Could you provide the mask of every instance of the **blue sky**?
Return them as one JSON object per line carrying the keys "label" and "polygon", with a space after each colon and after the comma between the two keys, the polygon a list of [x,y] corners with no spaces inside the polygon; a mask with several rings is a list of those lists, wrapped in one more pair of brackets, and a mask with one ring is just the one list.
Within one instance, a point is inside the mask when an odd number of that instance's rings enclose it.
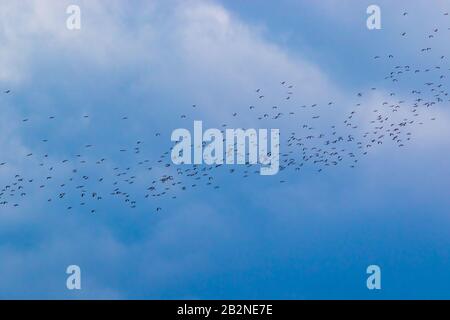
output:
{"label": "blue sky", "polygon": [[[112,168],[132,166],[136,175],[144,177],[132,155],[120,153],[118,149],[133,146],[137,140],[143,141],[142,156],[151,160],[155,176],[146,176],[132,190],[142,197],[141,188],[166,169],[156,167],[159,155],[171,147],[170,132],[179,127],[191,128],[194,120],[203,120],[207,127],[218,127],[225,122],[236,127],[255,127],[260,124],[248,113],[248,106],[257,103],[291,108],[334,101],[335,108],[323,112],[318,127],[323,129],[332,122],[342,122],[358,100],[365,106],[358,124],[367,125],[371,110],[395,92],[398,99],[411,100],[411,89],[422,88],[427,76],[408,77],[396,84],[383,78],[397,64],[433,68],[441,54],[450,56],[450,48],[443,33],[450,27],[450,18],[442,14],[450,10],[445,1],[394,1],[378,1],[382,14],[382,30],[369,31],[366,27],[366,7],[374,2],[325,0],[321,1],[135,1],[132,5],[124,1],[3,1],[0,5],[0,89],[12,92],[1,95],[0,144],[2,151],[1,186],[8,184],[18,172],[25,177],[45,177],[44,169],[26,154],[49,155],[47,162],[55,167],[55,187],[30,191],[17,208],[0,206],[0,298],[175,299],[311,299],[450,298],[450,196],[450,168],[450,117],[448,101],[428,110],[426,118],[436,117],[436,121],[413,128],[413,139],[402,149],[388,142],[370,152],[354,169],[344,165],[319,173],[310,166],[297,175],[286,171],[272,177],[253,176],[247,180],[218,171],[219,190],[201,187],[179,194],[175,202],[169,199],[141,201],[136,211],[107,196],[94,215],[77,206],[69,214],[66,203],[47,203],[47,197],[57,192],[56,184],[67,179],[69,171],[61,167],[61,160],[82,152],[89,161],[82,169],[89,175],[106,175]],[[74,263],[82,269],[82,291],[67,291],[65,268]],[[366,268],[373,263],[382,268],[382,291],[369,291],[366,286]],[[66,7],[70,4],[80,5],[82,17],[81,31],[66,30]],[[285,119],[267,126],[279,126],[285,138],[304,120]],[[292,102],[283,101],[282,80],[294,85]],[[430,44],[435,51],[428,56],[420,55],[419,49]],[[264,90],[265,102],[256,101],[255,88]],[[425,38],[437,26],[442,32],[432,40]],[[94,162],[102,156],[109,160],[101,170]],[[384,55],[381,63],[373,60],[374,55]],[[230,115],[237,110],[242,115],[236,119]],[[83,147],[89,143],[95,147],[88,151]],[[155,207],[163,207],[162,212],[155,214]],[[188,114],[188,120],[180,119],[180,114]],[[393,53],[394,61],[384,58]],[[405,30],[409,37],[400,39]],[[364,92],[360,101],[355,95]]]}

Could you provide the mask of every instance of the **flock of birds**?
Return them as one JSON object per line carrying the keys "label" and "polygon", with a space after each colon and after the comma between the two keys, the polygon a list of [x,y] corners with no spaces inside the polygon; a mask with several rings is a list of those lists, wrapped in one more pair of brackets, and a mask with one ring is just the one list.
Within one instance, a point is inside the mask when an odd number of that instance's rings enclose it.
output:
{"label": "flock of birds", "polygon": [[[401,149],[412,140],[414,127],[437,119],[430,114],[430,109],[440,105],[446,105],[450,100],[449,93],[445,83],[450,67],[445,56],[434,52],[433,40],[443,31],[436,27],[427,34],[427,45],[417,50],[418,54],[427,56],[427,61],[435,61],[427,66],[401,65],[393,54],[375,55],[373,61],[391,67],[383,80],[394,84],[413,80],[415,87],[411,89],[408,99],[397,97],[395,90],[387,94],[384,101],[374,107],[364,98],[379,90],[374,87],[355,94],[354,104],[341,120],[334,118],[334,123],[325,125],[320,121],[332,110],[339,109],[339,103],[332,101],[299,106],[295,100],[295,86],[285,81],[279,81],[283,94],[278,105],[265,104],[266,94],[262,88],[255,89],[255,103],[231,114],[229,118],[236,119],[242,116],[264,123],[266,128],[275,127],[284,119],[295,124],[295,129],[287,135],[281,131],[280,153],[280,171],[301,172],[307,168],[319,172],[341,165],[352,168],[375,147],[389,143]],[[0,208],[17,208],[36,190],[48,190],[47,203],[60,202],[67,211],[84,208],[91,213],[97,213],[98,203],[114,196],[133,210],[145,199],[158,199],[160,204],[169,199],[175,199],[185,191],[203,186],[220,189],[218,171],[248,179],[251,175],[259,176],[259,169],[248,163],[242,166],[209,165],[173,165],[171,161],[171,149],[161,153],[156,160],[152,157],[142,157],[144,140],[137,140],[132,146],[116,150],[131,157],[130,165],[124,167],[111,165],[115,162],[107,156],[97,156],[95,160],[86,153],[102,149],[88,143],[83,146],[83,152],[58,160],[48,154],[29,153],[24,156],[37,166],[35,172],[27,176],[19,172],[13,175],[13,179],[0,187]],[[179,116],[182,121],[195,119],[187,112]],[[9,162],[0,162],[0,170],[8,167]],[[23,126],[32,123],[32,119],[23,118]],[[160,205],[151,210],[159,213],[164,207]],[[47,121],[57,121],[56,117],[50,114]],[[5,95],[15,94],[9,89],[4,91]],[[49,144],[49,139],[42,139],[41,144]],[[401,39],[409,35],[405,32],[401,32]],[[155,137],[161,139],[161,133],[155,132]],[[197,106],[192,104],[189,109],[196,110]],[[152,177],[145,176],[142,172],[148,172]],[[120,120],[127,121],[129,116],[125,116]],[[229,126],[223,123],[222,131]],[[279,180],[282,184],[288,180]]]}

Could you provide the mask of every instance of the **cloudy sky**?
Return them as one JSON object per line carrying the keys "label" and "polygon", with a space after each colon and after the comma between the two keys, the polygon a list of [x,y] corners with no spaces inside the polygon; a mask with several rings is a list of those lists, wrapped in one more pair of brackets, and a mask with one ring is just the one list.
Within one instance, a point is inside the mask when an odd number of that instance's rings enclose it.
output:
{"label": "cloudy sky", "polygon": [[[85,156],[92,161],[105,154],[108,168],[131,165],[128,157],[115,151],[142,139],[146,156],[156,163],[160,154],[171,146],[170,135],[175,128],[191,126],[194,118],[213,128],[229,122],[236,127],[258,127],[257,120],[248,113],[248,106],[256,103],[255,89],[262,88],[267,105],[277,104],[284,93],[279,83],[283,80],[295,86],[292,106],[333,103],[336,107],[322,114],[322,118],[341,123],[359,100],[368,110],[360,125],[365,127],[370,111],[395,93],[398,100],[412,100],[411,90],[422,87],[427,78],[410,77],[396,84],[383,78],[397,64],[432,68],[443,54],[450,56],[448,37],[450,3],[446,1],[380,1],[382,30],[368,30],[366,9],[374,1],[254,1],[127,1],[1,0],[0,5],[0,90],[12,92],[0,95],[0,161],[8,164],[0,168],[0,185],[7,185],[17,173],[30,178],[46,175],[26,154],[46,154],[57,170],[65,157],[79,153],[88,142],[96,147]],[[353,170],[346,165],[319,173],[311,167],[300,174],[282,173],[273,177],[255,176],[247,180],[224,174],[219,176],[220,190],[203,187],[186,191],[174,201],[149,200],[134,210],[108,198],[95,215],[77,207],[68,213],[65,204],[49,203],[46,198],[57,190],[31,190],[17,208],[0,206],[0,298],[116,298],[123,299],[226,298],[230,299],[395,298],[449,298],[450,286],[450,115],[448,101],[426,111],[437,120],[412,129],[414,138],[401,150],[393,144],[382,145],[362,159]],[[366,266],[378,264],[382,271],[382,291],[369,291],[366,286]],[[66,267],[75,264],[82,269],[82,290],[72,292],[66,288]],[[66,8],[73,3],[81,8],[81,30],[66,29]],[[276,124],[287,137],[299,123],[284,119]],[[432,46],[436,55],[420,55],[420,48]],[[437,27],[439,31],[430,43],[425,37]],[[86,172],[96,173],[96,165],[87,165]],[[382,63],[374,63],[375,55],[383,56]],[[69,174],[62,169],[57,175],[62,179]],[[235,119],[231,114],[236,111],[243,115]],[[188,121],[180,119],[180,114],[188,114]],[[57,117],[53,123],[47,120],[50,115]],[[403,31],[409,36],[399,42]],[[358,100],[358,92],[368,93]],[[395,62],[385,58],[392,53]]]}

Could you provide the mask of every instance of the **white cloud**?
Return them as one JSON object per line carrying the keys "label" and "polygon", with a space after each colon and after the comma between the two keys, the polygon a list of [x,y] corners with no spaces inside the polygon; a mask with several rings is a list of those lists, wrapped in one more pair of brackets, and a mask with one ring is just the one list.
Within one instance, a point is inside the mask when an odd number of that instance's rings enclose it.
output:
{"label": "white cloud", "polygon": [[[258,29],[245,24],[220,5],[207,1],[178,2],[169,4],[153,3],[139,3],[131,14],[128,4],[118,1],[79,1],[82,13],[82,29],[78,31],[67,30],[65,26],[67,0],[62,2],[30,0],[25,2],[3,1],[1,5],[1,22],[3,31],[0,36],[3,57],[0,67],[2,71],[0,80],[4,82],[18,82],[32,76],[35,81],[40,77],[33,73],[35,63],[50,63],[56,59],[78,64],[80,69],[87,67],[101,67],[106,74],[115,70],[136,66],[148,71],[147,77],[153,80],[160,79],[162,84],[188,88],[190,92],[211,101],[216,92],[220,90],[227,95],[231,92],[243,94],[260,86],[268,89],[284,79],[301,85],[296,91],[308,98],[313,98],[325,90],[329,91],[334,89],[320,69],[264,39],[264,34]],[[206,91],[202,86],[207,84],[211,92]]]}

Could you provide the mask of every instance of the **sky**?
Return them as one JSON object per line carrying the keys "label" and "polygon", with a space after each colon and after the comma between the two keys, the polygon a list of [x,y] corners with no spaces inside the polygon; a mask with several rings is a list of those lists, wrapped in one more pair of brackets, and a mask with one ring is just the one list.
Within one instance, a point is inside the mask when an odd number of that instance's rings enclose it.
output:
{"label": "sky", "polygon": [[[450,27],[450,4],[446,1],[348,1],[328,0],[234,1],[204,0],[172,1],[60,0],[0,1],[0,90],[12,92],[0,94],[0,161],[8,164],[0,167],[0,186],[8,184],[19,171],[23,177],[46,177],[38,161],[26,156],[48,154],[47,163],[55,168],[55,180],[66,180],[70,172],[61,167],[62,160],[82,152],[89,161],[83,169],[89,176],[132,165],[138,177],[145,175],[133,166],[135,158],[116,150],[143,141],[142,154],[154,163],[153,173],[164,174],[167,168],[156,166],[159,155],[172,146],[170,135],[175,128],[192,128],[194,120],[202,120],[206,127],[219,128],[223,123],[245,128],[261,126],[248,111],[248,105],[264,104],[290,108],[333,101],[334,107],[323,110],[318,127],[322,129],[331,121],[342,123],[358,101],[364,106],[359,122],[362,129],[369,122],[371,110],[395,93],[398,100],[413,100],[411,90],[423,87],[428,78],[414,75],[396,83],[383,78],[396,64],[433,68],[437,62],[450,66],[440,55],[450,55],[446,33]],[[45,299],[448,299],[450,290],[450,168],[450,103],[444,102],[427,109],[427,117],[437,119],[412,128],[413,138],[403,149],[387,142],[373,150],[354,167],[340,166],[319,173],[310,166],[297,175],[285,171],[273,176],[253,176],[247,180],[219,171],[220,190],[201,186],[178,194],[176,199],[141,201],[135,211],[116,199],[106,198],[93,214],[78,206],[67,212],[67,203],[47,202],[48,195],[60,193],[56,186],[30,191],[17,208],[0,205],[0,299]],[[66,289],[66,267],[75,264],[81,268],[82,290]],[[368,265],[379,265],[382,273],[382,290],[368,290],[366,283]],[[66,29],[66,8],[73,3],[81,8],[81,30]],[[381,6],[382,29],[368,30],[366,8],[372,4]],[[285,139],[300,123],[285,117],[276,123],[268,122],[269,129],[277,126]],[[284,101],[282,80],[293,85],[293,101]],[[149,177],[137,182],[134,191],[138,192],[154,178]],[[94,163],[102,155],[108,159],[102,170]],[[420,48],[434,47],[429,55],[420,54]],[[264,93],[264,103],[254,93],[259,87]],[[438,26],[440,30],[433,39],[427,37]],[[381,62],[374,61],[376,55],[382,56]],[[95,146],[86,151],[86,143]]]}

